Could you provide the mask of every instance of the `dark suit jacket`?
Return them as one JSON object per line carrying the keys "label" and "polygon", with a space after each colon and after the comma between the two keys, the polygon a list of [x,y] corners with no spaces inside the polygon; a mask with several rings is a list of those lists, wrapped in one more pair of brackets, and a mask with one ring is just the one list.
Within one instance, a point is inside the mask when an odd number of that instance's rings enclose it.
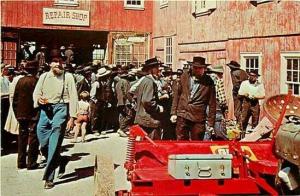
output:
{"label": "dark suit jacket", "polygon": [[158,128],[160,125],[159,116],[158,97],[158,92],[156,83],[153,80],[149,75],[146,75],[139,85],[136,90],[137,101],[136,112],[135,123],[136,123],[143,126],[151,128]]}
{"label": "dark suit jacket", "polygon": [[[189,120],[193,122],[204,122],[208,119],[208,125],[212,127],[214,126],[216,114],[216,95],[215,88],[214,84],[212,80],[209,76],[205,75],[200,79],[200,85],[192,98],[190,93],[191,85],[190,79],[191,77],[188,72],[184,72],[181,77],[181,82],[179,83],[176,91],[174,91],[171,112],[172,115],[176,115]],[[209,108],[208,116],[206,112],[208,106]]]}
{"label": "dark suit jacket", "polygon": [[26,76],[22,78],[17,82],[14,94],[13,101],[13,109],[17,120],[38,120],[38,109],[33,107],[33,99],[32,95],[37,82],[37,78],[33,76]]}
{"label": "dark suit jacket", "polygon": [[120,106],[124,106],[126,102],[127,96],[127,94],[130,88],[130,85],[129,81],[123,78],[121,78],[117,83],[115,89],[116,94],[117,98],[117,105]]}
{"label": "dark suit jacket", "polygon": [[241,69],[237,69],[232,71],[231,70],[231,75],[233,87],[233,95],[238,95],[238,93],[240,86],[242,82],[248,79],[248,75],[247,72]]}

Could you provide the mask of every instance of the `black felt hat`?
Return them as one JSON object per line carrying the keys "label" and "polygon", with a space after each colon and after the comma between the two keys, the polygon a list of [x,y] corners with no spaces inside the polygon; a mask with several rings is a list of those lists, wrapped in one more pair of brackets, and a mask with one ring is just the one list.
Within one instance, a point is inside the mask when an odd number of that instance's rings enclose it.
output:
{"label": "black felt hat", "polygon": [[206,67],[211,64],[207,64],[206,62],[206,59],[202,57],[198,56],[194,56],[196,57],[193,57],[193,61],[188,61],[188,64],[189,62],[192,66],[201,67]]}

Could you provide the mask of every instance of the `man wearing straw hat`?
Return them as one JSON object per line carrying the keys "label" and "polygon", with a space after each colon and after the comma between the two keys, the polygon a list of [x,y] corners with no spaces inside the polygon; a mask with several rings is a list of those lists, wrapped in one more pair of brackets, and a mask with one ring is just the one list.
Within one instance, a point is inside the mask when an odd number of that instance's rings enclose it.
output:
{"label": "man wearing straw hat", "polygon": [[91,130],[96,133],[98,132],[104,134],[106,133],[107,123],[106,118],[108,118],[105,113],[107,108],[112,106],[109,102],[112,95],[111,88],[111,82],[109,79],[110,73],[111,75],[111,70],[104,68],[106,67],[101,67],[97,72],[96,76],[98,80],[92,84],[90,95],[91,95]]}
{"label": "man wearing straw hat", "polygon": [[[194,57],[191,63],[191,70],[183,73],[181,77],[181,82],[176,90],[173,94],[173,99],[171,113],[171,122],[177,122],[176,130],[177,140],[203,140],[206,128],[205,125],[207,119],[207,129],[212,133],[215,122],[216,110],[216,95],[215,88],[214,84],[212,80],[209,76],[205,74],[208,65],[203,57]],[[208,108],[208,113],[206,112]]]}

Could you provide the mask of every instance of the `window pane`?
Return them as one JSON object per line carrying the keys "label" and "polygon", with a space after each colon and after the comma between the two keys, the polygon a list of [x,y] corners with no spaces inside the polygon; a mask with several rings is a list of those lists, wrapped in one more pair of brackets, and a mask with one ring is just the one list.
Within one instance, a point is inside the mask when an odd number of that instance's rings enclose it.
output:
{"label": "window pane", "polygon": [[287,69],[290,70],[292,66],[291,67],[292,63],[292,60],[291,59],[287,59]]}
{"label": "window pane", "polygon": [[294,93],[295,95],[299,95],[300,93],[299,94],[299,89],[300,85],[299,84],[295,84],[293,85],[294,89]]}
{"label": "window pane", "polygon": [[257,68],[258,70],[259,65],[258,58],[255,58],[255,68]]}
{"label": "window pane", "polygon": [[287,81],[290,81],[288,82],[292,81],[292,72],[291,71],[287,71]]}
{"label": "window pane", "polygon": [[293,71],[293,82],[298,82],[298,72],[297,71]]}
{"label": "window pane", "polygon": [[293,70],[298,70],[298,59],[293,59]]}

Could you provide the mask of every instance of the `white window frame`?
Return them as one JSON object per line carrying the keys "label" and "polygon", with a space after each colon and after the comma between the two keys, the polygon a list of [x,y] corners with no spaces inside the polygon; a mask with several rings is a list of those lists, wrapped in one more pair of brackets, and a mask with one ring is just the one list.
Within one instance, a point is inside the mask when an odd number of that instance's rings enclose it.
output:
{"label": "white window frame", "polygon": [[135,5],[127,4],[127,0],[124,0],[124,7],[125,9],[136,10],[144,10],[144,0],[139,0],[141,1],[141,5]]}
{"label": "white window frame", "polygon": [[160,8],[163,8],[168,7],[168,0],[160,0]]}
{"label": "white window frame", "polygon": [[[174,37],[172,36],[168,36],[170,37],[165,37],[164,52],[164,64],[170,66],[171,68],[174,62]],[[171,49],[171,53],[169,54],[167,54],[167,47],[170,47]],[[167,45],[168,39],[171,39],[171,45],[169,46]],[[166,57],[169,56],[171,57],[171,61],[167,61],[168,58]]]}
{"label": "white window frame", "polygon": [[69,6],[73,6],[71,7],[78,6],[79,6],[79,4],[78,0],[71,1],[67,0],[55,0],[54,5]]}
{"label": "white window frame", "polygon": [[275,0],[256,0],[256,4],[259,4],[269,2],[273,2]]}
{"label": "white window frame", "polygon": [[[194,17],[200,17],[198,16],[208,15],[212,13],[215,8],[216,10],[216,5],[217,1],[215,0],[193,0],[192,3],[192,13]],[[202,7],[197,7],[200,6]]]}
{"label": "white window frame", "polygon": [[258,57],[258,72],[262,77],[262,53],[260,52],[242,52],[240,53],[241,69],[246,70],[246,61],[247,57]]}
{"label": "white window frame", "polygon": [[[287,76],[287,58],[300,58],[300,51],[292,51],[290,52],[281,52],[280,56],[281,60],[280,69],[280,93],[283,94],[287,94],[288,92],[288,85],[286,80]],[[298,77],[300,77],[299,75]],[[299,81],[299,78],[298,79]]]}
{"label": "white window frame", "polygon": [[119,43],[118,45],[117,41],[115,41],[114,52],[114,60],[113,58],[114,64],[118,64],[122,62],[118,61],[121,60],[119,59],[117,59],[117,55],[120,54],[118,55],[123,55],[127,56],[128,54],[128,53],[126,53],[123,51],[122,53],[117,53],[117,47],[120,46],[122,47],[127,46],[129,47],[129,58],[130,59],[124,58],[121,59],[122,60],[124,61],[121,61],[127,65],[132,62],[132,44],[130,43]]}

